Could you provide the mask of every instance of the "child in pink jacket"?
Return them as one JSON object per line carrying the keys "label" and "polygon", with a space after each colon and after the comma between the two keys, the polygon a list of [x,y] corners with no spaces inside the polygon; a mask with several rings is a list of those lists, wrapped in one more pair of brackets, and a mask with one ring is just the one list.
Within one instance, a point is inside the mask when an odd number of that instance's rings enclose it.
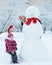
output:
{"label": "child in pink jacket", "polygon": [[10,54],[12,57],[12,62],[14,63],[18,63],[17,55],[16,52],[17,48],[17,44],[15,40],[13,40],[13,34],[8,32],[8,36],[7,37],[9,38],[5,39],[6,52]]}

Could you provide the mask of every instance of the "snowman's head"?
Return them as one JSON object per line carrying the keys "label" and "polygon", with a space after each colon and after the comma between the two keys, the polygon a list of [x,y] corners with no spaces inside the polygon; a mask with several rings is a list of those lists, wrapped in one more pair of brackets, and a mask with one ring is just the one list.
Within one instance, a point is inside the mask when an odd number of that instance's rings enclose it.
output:
{"label": "snowman's head", "polygon": [[34,17],[38,18],[40,16],[40,12],[38,8],[33,6],[31,6],[27,8],[25,12],[25,14],[26,18],[30,18]]}

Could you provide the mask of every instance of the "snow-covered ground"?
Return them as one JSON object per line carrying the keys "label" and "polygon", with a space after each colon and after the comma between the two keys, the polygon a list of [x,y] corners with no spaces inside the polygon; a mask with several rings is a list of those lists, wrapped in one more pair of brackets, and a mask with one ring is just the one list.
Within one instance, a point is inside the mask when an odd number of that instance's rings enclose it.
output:
{"label": "snow-covered ground", "polygon": [[[24,62],[18,61],[21,62],[17,65],[52,65],[52,33],[45,33],[47,34],[43,34],[43,37],[42,35],[41,39],[46,47],[47,47],[48,51],[48,56],[47,60],[41,61],[28,62]],[[0,65],[5,64],[9,65],[10,63],[11,65],[10,61],[11,63],[11,58],[9,54],[6,53],[5,46],[5,41],[4,43],[6,36],[7,38],[7,31],[6,33],[2,33],[0,36]],[[25,37],[22,32],[16,32],[18,33],[14,32],[13,35],[14,33],[14,38],[16,41],[18,45],[17,55],[19,56],[20,52],[21,45],[22,45],[25,39]],[[20,58],[19,59],[20,61]]]}
{"label": "snow-covered ground", "polygon": [[[0,64],[6,64],[11,63],[10,60],[11,62],[11,57],[7,52],[6,54],[5,44],[5,40],[7,37],[7,33],[2,33],[0,36],[0,43],[1,41],[0,46]],[[13,33],[14,35],[14,39],[15,39],[17,43],[18,51],[16,51],[18,56],[20,53],[20,47],[23,42],[24,39],[23,34],[19,33]],[[7,60],[7,61],[6,62],[6,60]]]}
{"label": "snow-covered ground", "polygon": [[51,59],[52,61],[52,33],[50,32],[51,33],[47,32],[45,32],[47,33],[42,36],[42,40],[48,49],[48,55],[49,59]]}

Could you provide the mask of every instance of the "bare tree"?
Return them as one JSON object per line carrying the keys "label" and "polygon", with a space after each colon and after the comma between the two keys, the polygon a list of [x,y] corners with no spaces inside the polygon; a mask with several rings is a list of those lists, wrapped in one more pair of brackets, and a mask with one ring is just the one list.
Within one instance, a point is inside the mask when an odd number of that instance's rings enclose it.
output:
{"label": "bare tree", "polygon": [[11,12],[5,23],[3,26],[1,31],[0,34],[3,33],[4,28],[6,25],[11,16]]}

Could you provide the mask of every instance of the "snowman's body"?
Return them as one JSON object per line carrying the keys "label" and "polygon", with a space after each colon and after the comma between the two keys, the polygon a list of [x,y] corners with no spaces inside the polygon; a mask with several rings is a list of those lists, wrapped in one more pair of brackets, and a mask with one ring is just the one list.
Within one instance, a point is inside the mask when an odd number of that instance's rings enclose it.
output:
{"label": "snowman's body", "polygon": [[[28,25],[24,24],[23,28],[23,32],[26,36],[27,38],[31,38],[34,39],[32,38],[37,39],[38,38],[43,34],[42,25],[37,21],[38,22],[33,24],[33,20],[30,24],[31,25]],[[39,30],[39,28],[40,28],[40,29]]]}
{"label": "snowman's body", "polygon": [[23,28],[23,32],[25,36],[25,39],[23,43],[21,48],[21,52],[22,56],[25,61],[29,61],[42,60],[46,58],[47,56],[47,50],[45,46],[42,42],[40,38],[40,37],[43,33],[42,26],[37,20],[37,23],[33,23],[33,21],[29,24],[31,25],[24,24]]}

